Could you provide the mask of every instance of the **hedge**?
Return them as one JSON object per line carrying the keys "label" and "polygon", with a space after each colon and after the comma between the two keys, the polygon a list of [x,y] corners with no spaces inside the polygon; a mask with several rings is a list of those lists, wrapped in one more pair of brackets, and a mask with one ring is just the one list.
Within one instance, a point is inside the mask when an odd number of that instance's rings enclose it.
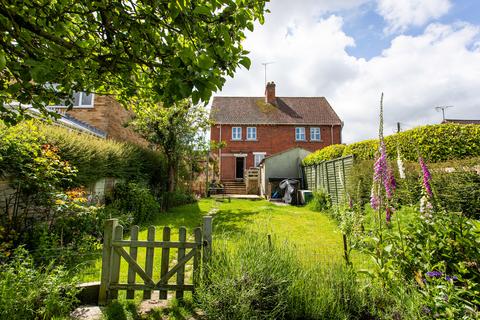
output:
{"label": "hedge", "polygon": [[[410,161],[416,161],[420,155],[430,162],[437,162],[456,159],[462,159],[480,156],[480,125],[444,124],[420,126],[419,127],[385,137],[385,142],[389,158],[393,159],[397,157],[397,148],[399,148],[403,158]],[[343,150],[342,156],[353,155],[356,160],[370,160],[374,159],[379,145],[378,139],[376,140],[367,140],[347,145]],[[339,156],[333,152],[320,152],[326,148],[314,153],[311,158],[318,157],[324,160],[329,160]],[[305,161],[304,164],[312,164]]]}
{"label": "hedge", "polygon": [[312,165],[317,164],[323,161],[328,160],[334,159],[342,156],[344,150],[346,146],[342,144],[334,144],[321,149],[316,151],[315,152],[310,154],[303,160],[303,164],[306,165]]}
{"label": "hedge", "polygon": [[[127,180],[142,181],[151,184],[155,184],[165,178],[165,164],[164,157],[158,152],[133,144],[106,140],[83,134],[61,127],[49,125],[35,121],[28,121],[13,127],[0,126],[0,139],[7,131],[19,130],[22,126],[26,127],[33,126],[39,137],[38,143],[48,143],[58,148],[61,159],[69,162],[79,170],[72,184],[86,186],[104,177],[112,177]],[[25,143],[32,143],[32,139],[25,135]]]}

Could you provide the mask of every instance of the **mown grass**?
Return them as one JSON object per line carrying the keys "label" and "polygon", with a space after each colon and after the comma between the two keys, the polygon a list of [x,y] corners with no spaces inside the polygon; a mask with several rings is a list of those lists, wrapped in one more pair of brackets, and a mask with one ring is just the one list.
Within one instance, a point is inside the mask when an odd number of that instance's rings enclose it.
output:
{"label": "mown grass", "polygon": [[[213,216],[214,244],[227,243],[234,246],[237,240],[252,232],[264,235],[270,234],[275,242],[292,245],[301,261],[307,262],[336,263],[343,263],[343,249],[342,236],[334,221],[322,213],[312,211],[306,207],[278,206],[264,200],[253,201],[249,200],[232,199],[231,202],[211,199],[202,199],[196,203],[174,208],[168,212],[159,214],[151,223],[140,228],[139,239],[146,240],[148,225],[156,225],[156,240],[160,241],[162,236],[162,228],[168,225],[171,229],[171,240],[175,242],[178,238],[178,228],[182,226],[187,227],[187,236],[189,240],[193,240],[193,229],[201,225],[203,216],[216,209]],[[96,281],[100,280],[101,260],[97,259],[91,268],[85,269],[81,276],[82,281]],[[157,250],[154,260],[154,279],[159,279],[160,269],[160,255]],[[120,282],[126,282],[128,270],[127,264],[122,261],[120,278]],[[138,249],[138,260],[142,266],[145,260],[145,250]],[[172,264],[175,264],[176,250],[172,249],[170,252]],[[187,265],[187,282],[190,275],[191,265]],[[364,257],[357,255],[353,258],[361,261]],[[141,282],[141,279],[137,277],[137,281]]]}

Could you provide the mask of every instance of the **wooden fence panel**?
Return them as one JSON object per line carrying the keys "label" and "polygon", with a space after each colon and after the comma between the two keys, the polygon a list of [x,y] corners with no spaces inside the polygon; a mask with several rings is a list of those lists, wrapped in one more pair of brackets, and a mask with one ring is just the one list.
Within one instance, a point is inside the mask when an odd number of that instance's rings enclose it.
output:
{"label": "wooden fence panel", "polygon": [[303,167],[304,177],[307,189],[314,191],[321,189],[324,189],[330,195],[333,204],[338,205],[346,201],[347,196],[348,178],[353,165],[353,156],[347,156],[327,161],[324,161],[318,164]]}

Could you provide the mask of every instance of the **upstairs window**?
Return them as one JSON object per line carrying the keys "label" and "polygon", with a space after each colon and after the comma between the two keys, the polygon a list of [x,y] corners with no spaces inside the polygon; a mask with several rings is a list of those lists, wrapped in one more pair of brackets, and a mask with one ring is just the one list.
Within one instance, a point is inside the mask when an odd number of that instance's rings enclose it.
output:
{"label": "upstairs window", "polygon": [[321,141],[321,132],[319,127],[311,127],[310,130],[310,141]]}
{"label": "upstairs window", "polygon": [[247,127],[247,135],[246,139],[249,140],[257,140],[257,132],[256,127]]}
{"label": "upstairs window", "polygon": [[88,94],[85,92],[75,92],[74,95],[74,104],[73,102],[74,107],[93,107],[93,94]]}
{"label": "upstairs window", "polygon": [[303,127],[296,127],[295,130],[295,140],[298,141],[304,141],[306,140],[305,133],[305,128]]}
{"label": "upstairs window", "polygon": [[[89,94],[85,92],[75,92],[73,95],[73,107],[76,108],[93,108],[94,106],[94,95],[93,93]],[[66,102],[54,107],[58,107],[63,108],[61,107],[66,107]]]}
{"label": "upstairs window", "polygon": [[242,128],[240,127],[232,127],[232,140],[241,140],[242,138]]}

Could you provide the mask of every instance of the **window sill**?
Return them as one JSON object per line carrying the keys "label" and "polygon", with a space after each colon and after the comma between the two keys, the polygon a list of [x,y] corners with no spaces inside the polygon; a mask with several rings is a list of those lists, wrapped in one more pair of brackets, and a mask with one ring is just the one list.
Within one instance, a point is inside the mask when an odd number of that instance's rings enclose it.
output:
{"label": "window sill", "polygon": [[310,142],[318,143],[319,142],[324,142],[321,140],[310,140]]}
{"label": "window sill", "polygon": [[241,142],[245,140],[239,139],[230,139],[231,142]]}
{"label": "window sill", "polygon": [[244,141],[258,141],[258,139],[247,139]]}
{"label": "window sill", "polygon": [[294,140],[297,142],[307,142],[307,140]]}

